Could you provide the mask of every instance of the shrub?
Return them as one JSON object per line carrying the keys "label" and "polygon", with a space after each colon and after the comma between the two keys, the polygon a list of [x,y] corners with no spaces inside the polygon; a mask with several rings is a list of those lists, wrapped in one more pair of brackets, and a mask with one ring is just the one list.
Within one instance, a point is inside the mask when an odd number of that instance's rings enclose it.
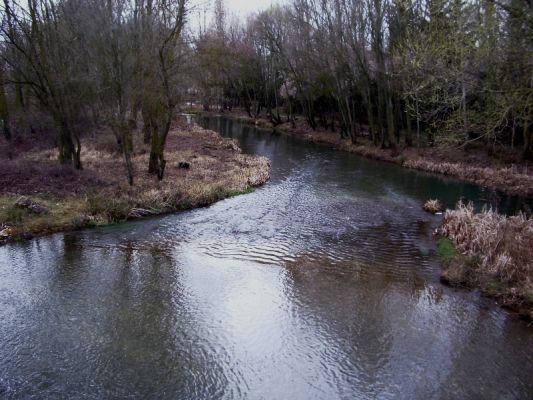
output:
{"label": "shrub", "polygon": [[425,211],[432,213],[437,213],[442,211],[443,207],[440,201],[435,199],[431,199],[427,201],[426,202],[423,207]]}

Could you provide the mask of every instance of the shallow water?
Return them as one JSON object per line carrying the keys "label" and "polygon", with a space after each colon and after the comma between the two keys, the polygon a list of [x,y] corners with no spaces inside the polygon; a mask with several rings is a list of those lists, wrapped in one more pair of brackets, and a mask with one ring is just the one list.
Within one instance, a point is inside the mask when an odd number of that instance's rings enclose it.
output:
{"label": "shallow water", "polygon": [[414,399],[443,398],[524,399],[533,397],[533,336],[530,327],[477,293],[448,288],[439,283],[439,268],[431,233],[442,218],[424,213],[420,206],[428,197],[439,197],[451,206],[461,197],[511,210],[519,203],[477,187],[341,153],[274,133],[264,132],[223,119],[205,119],[201,123],[239,141],[246,152],[267,155],[272,161],[272,181],[253,193],[225,200],[207,208],[83,232],[60,234],[0,248],[0,398],[305,399]]}

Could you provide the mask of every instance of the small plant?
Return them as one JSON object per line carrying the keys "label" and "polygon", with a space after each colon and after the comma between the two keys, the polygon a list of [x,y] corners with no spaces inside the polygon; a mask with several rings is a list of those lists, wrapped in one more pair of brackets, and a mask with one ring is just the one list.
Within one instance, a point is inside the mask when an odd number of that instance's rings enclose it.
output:
{"label": "small plant", "polygon": [[442,212],[443,208],[443,207],[440,201],[436,199],[431,199],[427,201],[426,202],[423,207],[425,211],[435,214],[435,213]]}
{"label": "small plant", "polygon": [[20,223],[26,218],[28,217],[28,211],[24,209],[15,206],[14,202],[9,199],[6,201],[1,201],[0,208],[0,224],[7,224],[7,225]]}
{"label": "small plant", "polygon": [[440,238],[437,244],[437,253],[442,259],[446,263],[450,263],[458,254],[458,253],[452,241],[448,237]]}
{"label": "small plant", "polygon": [[110,222],[118,222],[126,220],[130,209],[129,205],[124,200],[117,198],[109,198],[102,196],[89,196],[87,199],[87,204],[90,215],[103,217]]}

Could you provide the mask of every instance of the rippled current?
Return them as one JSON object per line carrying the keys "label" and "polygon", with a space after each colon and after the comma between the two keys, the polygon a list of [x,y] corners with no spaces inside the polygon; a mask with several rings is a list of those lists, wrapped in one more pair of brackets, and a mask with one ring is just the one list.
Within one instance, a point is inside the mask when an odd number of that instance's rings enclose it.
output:
{"label": "rippled current", "polygon": [[225,200],[207,208],[82,232],[60,234],[0,248],[0,398],[137,399],[521,399],[533,398],[533,328],[474,292],[448,288],[439,283],[439,269],[432,232],[442,217],[425,214],[420,206],[428,197],[439,197],[451,206],[461,197],[509,210],[518,207],[516,199],[506,199],[477,187],[338,152],[219,118],[200,120],[202,124],[238,140],[245,151],[265,155],[272,160],[272,181],[252,193]]}

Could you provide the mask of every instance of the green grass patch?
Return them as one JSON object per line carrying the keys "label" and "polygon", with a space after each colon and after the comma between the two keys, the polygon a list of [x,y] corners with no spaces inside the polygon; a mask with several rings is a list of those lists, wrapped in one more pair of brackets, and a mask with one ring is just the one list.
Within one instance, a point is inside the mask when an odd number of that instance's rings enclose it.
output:
{"label": "green grass patch", "polygon": [[87,199],[87,210],[90,215],[102,217],[112,223],[121,222],[126,220],[129,211],[131,207],[125,200],[118,198],[101,196],[100,194],[95,196],[89,196]]}
{"label": "green grass patch", "polygon": [[442,259],[445,263],[449,263],[455,259],[458,255],[458,252],[453,243],[449,238],[443,237],[438,240],[437,245],[437,253]]}
{"label": "green grass patch", "polygon": [[253,187],[248,187],[244,190],[238,191],[231,191],[227,192],[227,197],[235,197],[240,195],[253,193],[255,190],[255,188]]}
{"label": "green grass patch", "polygon": [[18,224],[25,220],[29,215],[28,211],[18,208],[14,206],[16,199],[9,196],[2,196],[0,199],[0,224],[12,225],[13,224]]}
{"label": "green grass patch", "polygon": [[57,199],[43,196],[32,197],[33,200],[46,207],[50,211],[45,214],[36,214],[24,209],[14,206],[18,196],[0,196],[0,225],[9,226],[14,237],[22,233],[41,234],[67,230],[79,229],[91,225],[86,213],[86,205],[83,199],[73,197],[69,198]]}

